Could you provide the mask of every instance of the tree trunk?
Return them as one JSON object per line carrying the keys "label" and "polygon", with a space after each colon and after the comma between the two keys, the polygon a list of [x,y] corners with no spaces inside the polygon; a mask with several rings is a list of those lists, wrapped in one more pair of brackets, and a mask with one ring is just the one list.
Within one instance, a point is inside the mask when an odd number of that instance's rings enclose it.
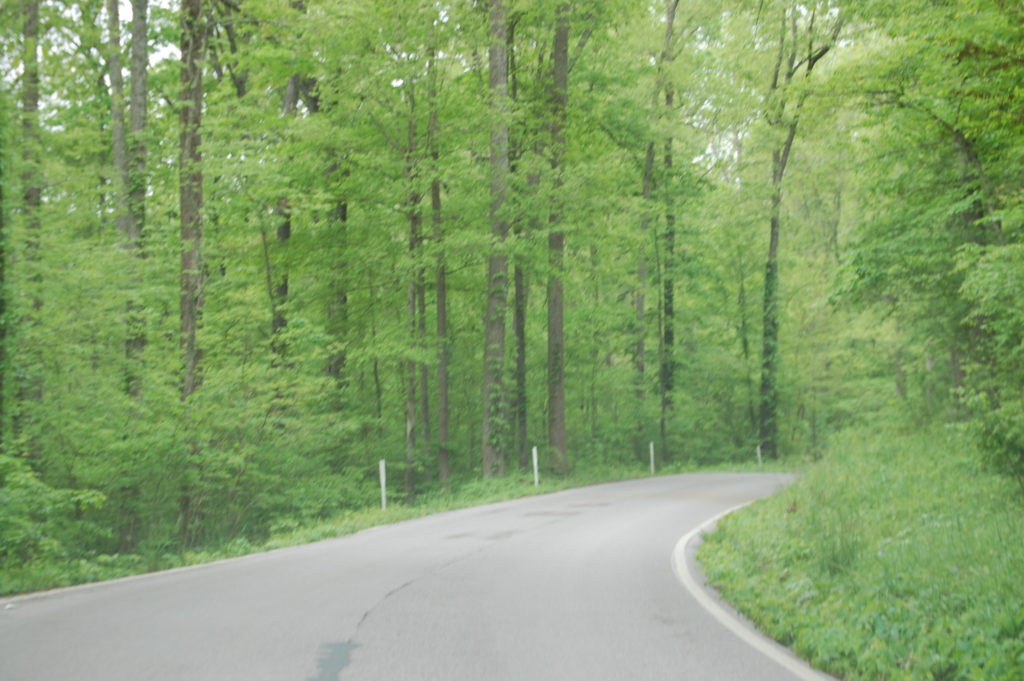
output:
{"label": "tree trunk", "polygon": [[508,259],[504,249],[509,227],[505,206],[508,193],[509,161],[509,116],[507,52],[506,48],[507,18],[504,0],[489,0],[489,79],[491,124],[490,137],[490,216],[492,244],[488,261],[487,284],[487,303],[484,322],[485,331],[484,364],[483,371],[482,472],[484,477],[491,477],[504,470],[504,435],[501,420],[505,398],[503,384]]}
{"label": "tree trunk", "polygon": [[779,46],[766,100],[769,104],[768,117],[769,125],[784,134],[782,141],[772,152],[772,161],[769,247],[765,265],[762,340],[762,358],[758,433],[760,452],[765,458],[776,458],[778,454],[778,391],[779,324],[778,295],[778,251],[781,227],[781,207],[783,195],[783,182],[798,125],[799,115],[807,96],[806,92],[797,94],[795,102],[787,98],[789,88],[795,76],[803,69],[805,78],[810,76],[815,66],[835,45],[843,25],[842,17],[835,18],[830,35],[823,45],[815,45],[815,13],[811,14],[806,36],[801,36],[797,10],[782,10],[778,39]]}
{"label": "tree trunk", "polygon": [[[416,424],[416,363],[410,359],[405,362],[406,401],[405,408],[406,436],[405,441],[405,459],[404,488],[407,503],[413,503],[415,495]],[[414,280],[410,278],[407,287],[407,306],[408,326],[411,338],[415,337],[416,329],[415,315],[416,311],[416,288]]]}
{"label": "tree trunk", "polygon": [[[674,303],[675,281],[674,277],[675,261],[675,216],[671,204],[671,197],[665,196],[666,203],[664,243],[664,265],[662,303],[662,350],[660,358],[660,429],[663,455],[667,455],[669,450],[667,440],[667,425],[668,415],[671,410],[675,373],[675,307]],[[673,142],[670,136],[665,142],[663,163],[667,176],[671,173],[673,158],[672,150]],[[672,93],[670,89],[666,94],[666,105],[671,107]]]}
{"label": "tree trunk", "polygon": [[548,360],[547,369],[548,405],[548,442],[555,469],[560,473],[567,473],[569,469],[566,434],[564,384],[564,298],[563,283],[565,235],[560,226],[564,204],[560,194],[563,183],[560,174],[566,148],[565,130],[568,98],[568,55],[569,7],[563,3],[557,7],[552,59],[551,144],[551,166],[554,176],[554,197],[550,220],[550,229],[548,241],[549,273],[547,292],[548,330]]}
{"label": "tree trunk", "polygon": [[[778,356],[778,265],[777,260],[780,224],[781,187],[776,187],[773,193],[771,203],[770,232],[769,248],[765,268],[763,308],[762,355],[758,432],[761,456],[774,459],[777,454]],[[773,157],[779,157],[776,152]]]}
{"label": "tree trunk", "polygon": [[[37,324],[43,307],[40,253],[42,186],[39,125],[40,81],[40,14],[39,0],[25,0],[23,11],[23,66],[21,95],[22,161],[21,177],[22,211],[25,228],[25,254],[23,267],[27,274],[26,289],[30,307],[18,322],[27,327]],[[16,440],[24,431],[31,418],[28,403],[41,401],[43,394],[42,377],[31,368],[31,359],[15,370],[16,392],[14,404],[23,406],[13,411],[12,434]],[[33,458],[36,454],[35,442],[29,442],[27,449]]]}
{"label": "tree trunk", "polygon": [[[421,296],[422,276],[418,253],[421,243],[421,217],[419,205],[421,197],[416,188],[418,143],[416,128],[416,103],[413,83],[408,83],[406,94],[409,106],[405,155],[406,165],[405,170],[408,187],[407,206],[409,267],[407,290],[407,310],[409,337],[411,343],[418,349],[425,334],[425,325],[417,320],[418,302]],[[405,489],[407,500],[411,503],[415,496],[415,475],[417,404],[417,376],[424,367],[410,358],[406,363],[407,396],[406,407],[406,456]],[[425,401],[423,401],[420,419],[424,421],[428,418]]]}
{"label": "tree trunk", "polygon": [[432,28],[428,67],[428,145],[433,168],[430,191],[432,231],[437,248],[435,273],[436,283],[436,313],[438,420],[437,460],[439,481],[446,490],[449,486],[450,469],[449,452],[449,417],[448,366],[447,277],[443,244],[442,185],[439,166],[440,156],[437,137],[439,132],[436,57],[436,51],[433,45],[434,36]]}
{"label": "tree trunk", "polygon": [[[660,326],[661,334],[659,350],[659,432],[663,457],[669,453],[667,428],[668,416],[671,410],[675,373],[675,309],[674,302],[675,282],[675,214],[673,206],[673,197],[668,189],[671,181],[666,181],[662,198],[665,203],[664,264],[662,279]],[[674,90],[667,71],[674,58],[674,22],[679,0],[665,0],[665,29],[659,66],[661,86],[664,90],[665,110],[671,115],[674,104]],[[669,135],[663,143],[663,165],[666,178],[671,178],[673,165],[673,138]]]}
{"label": "tree trunk", "polygon": [[132,21],[130,59],[131,66],[129,103],[130,107],[128,150],[130,175],[129,190],[129,207],[132,218],[131,226],[133,230],[129,237],[129,245],[141,256],[141,238],[145,223],[146,205],[145,199],[147,186],[146,169],[148,150],[144,136],[147,120],[148,49],[148,0],[132,0],[133,16]]}
{"label": "tree trunk", "polygon": [[[348,295],[343,276],[349,266],[343,257],[336,266],[337,275],[332,282],[326,311],[328,331],[339,346],[348,326]],[[331,217],[338,230],[336,241],[339,252],[345,253],[347,245],[348,202],[342,198],[335,201]],[[333,378],[340,387],[345,385],[344,371],[348,356],[342,347],[329,354],[325,371],[327,375]],[[338,168],[334,167],[329,172],[337,172]],[[343,176],[348,177],[348,171],[344,171]]]}
{"label": "tree trunk", "polygon": [[[438,392],[438,471],[439,479],[443,487],[448,488],[450,473],[449,448],[449,415],[448,368],[449,348],[447,316],[447,278],[444,253],[441,249],[437,255],[436,278],[436,306],[437,310],[436,329],[438,348],[437,388]],[[432,181],[431,190],[432,215],[435,238],[438,244],[442,243],[441,180],[436,178]]]}
{"label": "tree trunk", "polygon": [[[26,259],[31,263],[37,263],[39,256],[41,223],[40,214],[42,187],[40,172],[39,128],[40,74],[39,57],[40,49],[39,0],[26,0],[24,7],[24,19],[23,30],[24,46],[22,88],[22,184],[24,217],[26,229]],[[38,271],[34,271],[29,278],[35,285],[31,294],[33,309],[38,311],[43,307],[38,285],[41,279]]]}
{"label": "tree trunk", "polygon": [[[132,0],[133,14],[131,32],[129,113],[127,145],[127,208],[130,218],[127,225],[127,247],[137,261],[143,260],[142,235],[145,222],[147,181],[146,172],[147,146],[144,138],[147,116],[148,46],[148,0]],[[125,344],[125,353],[128,370],[126,377],[126,390],[128,394],[137,397],[141,394],[141,369],[138,365],[147,342],[142,312],[133,291],[126,304],[127,334]],[[139,286],[141,275],[135,274],[129,285],[134,289]]]}
{"label": "tree trunk", "polygon": [[[287,319],[284,312],[284,307],[287,303],[289,294],[289,280],[287,268],[278,260],[276,269],[280,272],[275,275],[271,263],[269,247],[265,247],[265,254],[268,282],[268,292],[271,298],[271,322],[270,327],[271,347],[279,362],[283,359],[287,351],[286,344],[283,335],[287,328]],[[290,201],[283,196],[278,201],[273,213],[279,220],[276,230],[276,243],[278,252],[282,252],[290,240],[292,230]]]}
{"label": "tree trunk", "polygon": [[[201,252],[203,229],[203,176],[201,166],[202,61],[205,47],[205,33],[202,23],[202,0],[183,0],[181,7],[180,138],[179,177],[179,199],[181,254],[180,275],[180,345],[183,363],[181,387],[181,400],[186,401],[198,388],[201,381],[201,351],[197,344],[197,332],[201,319],[203,303],[203,265]],[[185,474],[179,503],[180,525],[180,542],[183,549],[190,546],[197,536],[196,523],[199,511],[189,473]],[[193,468],[199,452],[197,443],[192,443],[186,459],[186,470]]]}
{"label": "tree trunk", "polygon": [[[432,440],[429,393],[429,364],[422,361],[417,363],[419,378],[420,404],[420,416],[424,447],[429,455]],[[418,266],[416,274],[417,329],[416,333],[417,345],[421,352],[426,352],[427,347],[426,306],[426,295],[425,274],[422,267]]]}
{"label": "tree trunk", "polygon": [[528,291],[525,273],[521,264],[517,262],[514,268],[513,278],[514,288],[513,313],[513,325],[515,341],[515,388],[512,414],[515,430],[515,444],[520,468],[525,469],[529,466],[527,387],[526,324],[526,316],[528,300]]}
{"label": "tree trunk", "polygon": [[747,299],[744,268],[740,259],[738,258],[737,273],[739,284],[737,298],[737,303],[739,318],[738,332],[741,352],[744,364],[744,368],[747,399],[747,408],[748,424],[750,429],[749,433],[753,433],[758,427],[758,420],[756,414],[753,379],[750,364],[750,340]]}
{"label": "tree trunk", "polygon": [[110,85],[111,136],[114,171],[115,222],[119,231],[123,236],[126,244],[130,244],[135,230],[132,224],[133,216],[129,207],[130,178],[126,131],[123,72],[121,58],[119,7],[119,0],[106,0],[108,39],[107,51],[108,73]]}
{"label": "tree trunk", "polygon": [[[288,324],[284,310],[287,304],[289,295],[289,280],[288,269],[279,260],[277,269],[279,274],[273,281],[271,292],[272,299],[271,340],[272,349],[279,359],[284,357],[287,351],[283,336]],[[276,230],[277,251],[284,253],[292,233],[292,223],[291,204],[287,196],[280,196],[273,213],[280,219]],[[294,117],[297,111],[302,77],[294,73],[287,81],[282,106],[282,112],[285,117]]]}
{"label": "tree trunk", "polygon": [[196,334],[202,312],[203,266],[201,252],[203,232],[203,176],[201,166],[202,61],[204,53],[204,29],[202,25],[201,0],[183,0],[181,8],[182,31],[181,36],[181,67],[179,193],[181,253],[181,282],[180,333],[183,362],[182,399],[187,399],[199,386],[201,353],[196,342]]}
{"label": "tree trunk", "polygon": [[38,232],[40,225],[38,211],[41,204],[41,184],[39,176],[38,123],[40,75],[39,66],[39,0],[26,0],[24,7],[23,37],[24,41],[22,92],[23,192],[23,200],[26,216],[26,225],[29,230],[29,245],[32,250],[38,251]]}
{"label": "tree trunk", "polygon": [[[641,249],[638,259],[637,270],[637,288],[634,297],[635,321],[635,339],[634,362],[636,389],[636,412],[637,416],[634,447],[641,455],[646,451],[644,433],[646,427],[643,416],[646,397],[646,337],[647,333],[646,304],[646,291],[648,275],[648,265],[646,253]],[[650,229],[650,216],[649,209],[654,189],[654,176],[655,144],[651,142],[647,144],[642,179],[643,214],[640,225],[641,237],[645,239]]]}

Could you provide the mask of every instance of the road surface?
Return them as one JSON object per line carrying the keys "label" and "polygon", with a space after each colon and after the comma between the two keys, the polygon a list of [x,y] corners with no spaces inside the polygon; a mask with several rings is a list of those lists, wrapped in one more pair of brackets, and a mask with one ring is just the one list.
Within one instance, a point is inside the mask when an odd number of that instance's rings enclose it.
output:
{"label": "road surface", "polygon": [[0,601],[0,681],[620,681],[794,681],[799,678],[728,630],[685,590],[673,570],[672,553],[680,537],[723,510],[774,492],[790,478],[771,474],[696,474],[601,485],[436,515],[313,544],[186,569]]}

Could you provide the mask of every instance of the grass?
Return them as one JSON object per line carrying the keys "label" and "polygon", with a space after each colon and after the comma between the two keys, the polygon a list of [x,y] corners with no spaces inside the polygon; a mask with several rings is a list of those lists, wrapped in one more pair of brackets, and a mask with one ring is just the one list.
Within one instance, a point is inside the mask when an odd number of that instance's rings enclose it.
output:
{"label": "grass", "polygon": [[723,520],[703,544],[699,556],[712,584],[770,635],[789,646],[815,666],[848,680],[951,681],[1019,681],[1024,678],[1024,507],[1018,487],[1011,480],[986,472],[978,462],[983,459],[967,438],[954,428],[937,428],[908,434],[894,428],[845,432],[824,459],[791,487]]}

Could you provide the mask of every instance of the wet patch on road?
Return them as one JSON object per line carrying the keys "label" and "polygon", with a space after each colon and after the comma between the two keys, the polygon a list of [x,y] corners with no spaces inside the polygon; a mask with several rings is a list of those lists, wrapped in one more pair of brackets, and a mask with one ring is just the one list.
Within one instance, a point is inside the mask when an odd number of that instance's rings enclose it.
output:
{"label": "wet patch on road", "polygon": [[321,645],[317,665],[317,675],[309,678],[305,681],[339,681],[341,672],[350,663],[352,651],[359,645],[351,641],[337,643],[325,643]]}

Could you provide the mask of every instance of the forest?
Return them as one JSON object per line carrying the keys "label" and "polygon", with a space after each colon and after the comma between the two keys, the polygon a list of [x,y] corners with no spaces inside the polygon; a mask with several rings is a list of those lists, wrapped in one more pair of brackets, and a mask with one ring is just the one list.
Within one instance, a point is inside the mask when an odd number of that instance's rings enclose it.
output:
{"label": "forest", "polygon": [[661,469],[819,458],[849,428],[869,428],[890,412],[915,428],[944,423],[964,433],[983,468],[1024,486],[1024,6],[1012,0],[636,1],[612,0],[11,0],[0,8],[0,569],[56,573],[53,584],[95,574],[83,566],[160,564],[161,557],[249,541],[378,503],[378,460],[388,460],[392,496],[409,504],[485,481],[522,480],[536,445],[545,477],[646,469],[651,442]]}

